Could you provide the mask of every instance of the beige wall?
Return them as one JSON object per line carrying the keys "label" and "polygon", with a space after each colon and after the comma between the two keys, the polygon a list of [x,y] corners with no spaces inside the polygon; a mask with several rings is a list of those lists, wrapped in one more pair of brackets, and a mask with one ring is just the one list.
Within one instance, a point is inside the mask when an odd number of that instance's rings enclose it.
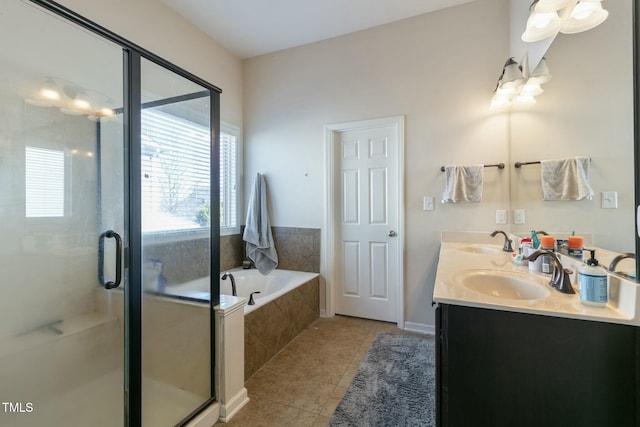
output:
{"label": "beige wall", "polygon": [[158,0],[114,0],[107,2],[92,0],[60,0],[59,3],[153,53],[173,63],[222,89],[221,102],[221,120],[242,128],[242,62],[200,30],[189,23]]}
{"label": "beige wall", "polygon": [[323,129],[327,124],[399,115],[405,115],[405,285],[405,313],[407,322],[434,325],[434,313],[431,302],[441,230],[491,230],[495,229],[495,209],[508,209],[508,175],[495,169],[486,170],[483,203],[464,205],[437,205],[433,212],[422,211],[422,196],[433,195],[439,202],[444,184],[441,165],[456,164],[508,162],[508,116],[489,112],[489,101],[508,48],[508,8],[504,0],[479,0],[471,3],[345,36],[250,59],[244,62],[245,173],[249,177],[258,172],[266,174],[270,191],[273,226],[324,228],[324,202]]}

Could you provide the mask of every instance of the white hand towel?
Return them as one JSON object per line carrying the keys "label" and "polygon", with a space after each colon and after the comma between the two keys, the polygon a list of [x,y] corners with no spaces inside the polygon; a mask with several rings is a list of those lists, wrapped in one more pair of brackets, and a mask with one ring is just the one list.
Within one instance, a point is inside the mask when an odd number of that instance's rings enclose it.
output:
{"label": "white hand towel", "polygon": [[442,203],[473,202],[480,202],[482,197],[483,185],[483,177],[484,165],[469,165],[467,166],[445,166],[445,188],[442,198]]}
{"label": "white hand towel", "polygon": [[264,178],[261,174],[257,174],[252,192],[249,201],[245,229],[243,235],[243,240],[247,242],[246,249],[248,258],[252,260],[260,273],[267,275],[278,266],[278,259],[274,244],[268,213],[266,187],[266,183]]}
{"label": "white hand towel", "polygon": [[541,179],[543,199],[547,201],[554,200],[579,200],[586,199],[591,200],[594,194],[589,182],[589,173],[590,159],[587,157],[576,157],[571,158],[552,160],[541,160]]}

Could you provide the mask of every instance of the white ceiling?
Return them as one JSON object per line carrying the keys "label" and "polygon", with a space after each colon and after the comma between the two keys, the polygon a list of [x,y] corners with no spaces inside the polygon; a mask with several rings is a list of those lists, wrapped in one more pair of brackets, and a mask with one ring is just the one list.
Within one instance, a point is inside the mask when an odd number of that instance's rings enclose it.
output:
{"label": "white ceiling", "polygon": [[160,0],[208,34],[226,48],[240,58],[246,58],[326,39],[377,26],[475,0]]}

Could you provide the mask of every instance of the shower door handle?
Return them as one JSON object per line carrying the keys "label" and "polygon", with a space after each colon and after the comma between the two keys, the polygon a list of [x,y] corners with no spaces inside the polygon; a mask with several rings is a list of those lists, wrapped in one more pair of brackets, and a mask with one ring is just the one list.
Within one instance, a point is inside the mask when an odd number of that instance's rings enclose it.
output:
{"label": "shower door handle", "polygon": [[[119,234],[112,230],[108,230],[101,234],[99,241],[99,272],[98,272],[100,284],[104,286],[107,289],[112,289],[117,287],[121,284],[122,268],[122,262],[121,258],[122,248],[122,240]],[[114,238],[116,242],[116,252],[115,265],[116,269],[115,274],[115,281],[106,281],[104,277],[104,238]]]}

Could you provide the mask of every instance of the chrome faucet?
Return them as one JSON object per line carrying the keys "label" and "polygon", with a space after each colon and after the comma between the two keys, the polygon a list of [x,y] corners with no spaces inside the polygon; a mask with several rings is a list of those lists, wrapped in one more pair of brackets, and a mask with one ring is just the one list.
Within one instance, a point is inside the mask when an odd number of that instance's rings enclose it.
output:
{"label": "chrome faucet", "polygon": [[543,250],[537,250],[523,258],[534,262],[540,255],[546,255],[550,257],[553,266],[552,277],[549,285],[560,292],[568,294],[576,294],[571,285],[569,274],[572,271],[564,268],[554,252]]}
{"label": "chrome faucet", "polygon": [[221,277],[222,280],[226,280],[228,276],[228,278],[230,278],[232,290],[232,296],[237,296],[236,284],[235,279],[232,273],[228,272],[225,272]]}
{"label": "chrome faucet", "polygon": [[618,263],[624,259],[628,258],[635,259],[635,254],[633,253],[623,253],[618,255],[611,261],[611,262],[608,269],[610,272],[615,272],[615,269]]}
{"label": "chrome faucet", "polygon": [[512,240],[508,238],[508,236],[505,232],[500,230],[497,230],[491,233],[491,237],[495,237],[498,234],[503,234],[505,239],[505,241],[503,247],[503,251],[508,252],[513,252],[512,244]]}

